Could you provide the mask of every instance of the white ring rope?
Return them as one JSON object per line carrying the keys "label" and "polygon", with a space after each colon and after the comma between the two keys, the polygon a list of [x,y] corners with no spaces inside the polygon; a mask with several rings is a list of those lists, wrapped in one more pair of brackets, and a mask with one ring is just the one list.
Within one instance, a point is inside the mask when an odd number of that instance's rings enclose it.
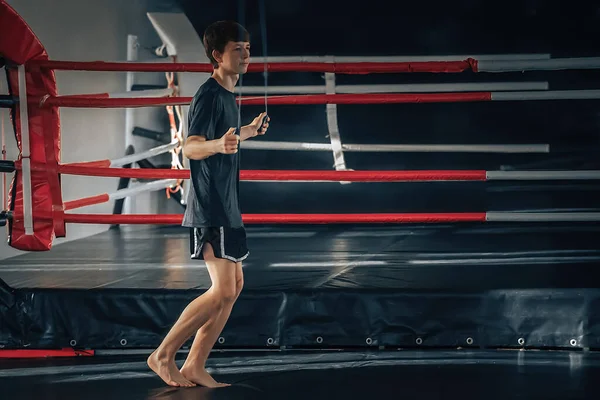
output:
{"label": "white ring rope", "polygon": [[141,184],[128,188],[119,190],[113,193],[109,194],[109,199],[112,200],[122,199],[130,196],[134,196],[138,194],[150,191],[162,190],[168,187],[171,187],[177,184],[177,180],[173,179],[165,179],[161,180],[158,180]]}
{"label": "white ring rope", "polygon": [[600,57],[589,57],[585,58],[567,58],[531,60],[480,60],[478,63],[478,70],[481,72],[501,72],[522,71],[545,70],[585,69],[596,69],[600,68]]}
{"label": "white ring rope", "polygon": [[513,212],[486,212],[486,220],[489,222],[593,222],[600,221],[600,213],[596,212],[567,212],[545,213],[527,212],[529,213]]}
{"label": "white ring rope", "polygon": [[[490,82],[488,83],[447,83],[425,84],[396,84],[348,85],[337,85],[332,89],[339,94],[391,93],[417,93],[450,92],[491,91],[526,91],[524,90],[541,91],[548,90],[549,86],[548,82]],[[293,86],[271,86],[266,90],[270,94],[327,94],[327,85],[307,85],[305,86],[295,85]],[[264,94],[265,88],[261,86],[245,86],[243,91],[247,94]],[[239,90],[236,91],[240,94]]]}
{"label": "white ring rope", "polygon": [[600,171],[594,170],[571,170],[567,171],[487,171],[486,176],[487,180],[595,180],[600,179]]}
{"label": "white ring rope", "polygon": [[[380,145],[358,144],[342,144],[343,151],[358,152],[448,152],[471,153],[479,152],[484,153],[550,153],[550,146],[547,144],[517,144],[481,145],[476,144],[470,145],[449,144],[427,145],[406,145],[400,144]],[[267,141],[256,140],[242,142],[242,148],[256,150],[276,150],[299,151],[332,151],[332,145],[329,143],[313,143],[293,142]]]}
{"label": "white ring rope", "polygon": [[557,91],[541,91],[533,92],[535,91],[527,92],[528,91],[520,92],[492,92],[491,97],[492,101],[524,101],[547,100],[583,100],[600,99],[600,90],[559,90]]}
{"label": "white ring rope", "polygon": [[[484,61],[508,61],[506,62],[529,60],[547,60],[551,59],[551,54],[487,54],[483,55],[442,55],[420,56],[337,56],[333,55],[321,56],[272,56],[268,57],[269,62],[303,63],[322,62],[338,62],[342,63],[361,62],[411,62],[462,61],[469,58],[475,59],[479,62]],[[251,63],[260,63],[265,62],[265,57],[251,57]]]}
{"label": "white ring rope", "polygon": [[153,148],[143,152],[134,154],[110,161],[110,167],[119,167],[149,158],[166,153],[171,151],[179,146],[179,141],[173,142]]}
{"label": "white ring rope", "polygon": [[122,92],[108,93],[109,98],[137,98],[160,97],[166,97],[175,95],[173,89],[166,88],[162,89],[151,89]]}

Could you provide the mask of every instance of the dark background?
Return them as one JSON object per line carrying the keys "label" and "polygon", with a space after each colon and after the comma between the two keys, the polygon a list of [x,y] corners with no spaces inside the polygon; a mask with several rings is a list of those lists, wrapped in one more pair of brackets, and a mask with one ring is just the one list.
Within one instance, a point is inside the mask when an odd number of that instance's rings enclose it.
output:
{"label": "dark background", "polygon": [[[268,55],[341,55],[358,56],[396,55],[457,55],[543,53],[558,57],[600,56],[600,3],[592,1],[477,1],[473,0],[400,2],[384,1],[357,2],[322,0],[265,0]],[[600,133],[600,102],[596,100],[571,101],[526,101],[428,104],[338,105],[338,121],[342,143],[415,144],[496,144],[549,143],[552,150],[550,154],[381,153],[344,153],[348,168],[359,170],[378,169],[598,169]],[[433,212],[596,208],[600,199],[596,182],[537,182],[429,183],[377,183],[342,185],[335,183],[304,184],[242,183],[243,212]],[[597,70],[496,73],[336,75],[337,84],[532,81],[548,81],[551,90],[600,89],[600,75]],[[252,35],[252,55],[261,56],[263,51],[258,0],[208,2],[195,0],[157,1],[153,6],[156,11],[184,11],[201,36],[208,23],[221,19],[236,19],[244,24]],[[328,143],[325,105],[269,106],[272,124],[266,140]],[[241,165],[245,169],[333,169],[333,156],[330,152],[244,151]],[[323,75],[316,73],[271,73],[268,85],[324,84]],[[262,110],[262,106],[245,106],[241,112],[245,123]],[[247,74],[242,85],[263,85],[262,74]]]}

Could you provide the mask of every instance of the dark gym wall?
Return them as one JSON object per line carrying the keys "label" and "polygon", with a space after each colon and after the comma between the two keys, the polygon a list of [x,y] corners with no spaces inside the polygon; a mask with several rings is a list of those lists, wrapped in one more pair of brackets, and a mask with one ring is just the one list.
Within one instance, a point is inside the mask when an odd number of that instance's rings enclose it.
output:
{"label": "dark gym wall", "polygon": [[[266,1],[268,55],[462,55],[521,53],[545,53],[557,57],[599,56],[597,40],[600,35],[600,5],[592,1],[512,1],[494,2],[473,0],[408,2],[373,1],[351,4],[346,1],[316,0]],[[338,105],[338,119],[342,143],[417,144],[501,144],[550,143],[554,152],[548,154],[380,153],[344,153],[348,169],[515,169],[597,168],[600,137],[600,101],[530,101],[524,102],[364,105]],[[516,210],[596,207],[600,198],[597,185],[588,183],[565,185],[530,183],[426,183],[394,184],[242,184],[244,212],[404,212]],[[433,74],[337,75],[338,84],[536,81],[548,81],[551,90],[600,88],[600,75],[593,71],[541,71],[492,74]],[[271,106],[272,127],[266,140],[328,143],[325,106]],[[252,36],[252,55],[263,55],[258,0],[224,1],[217,5],[194,1],[180,0],[179,4],[200,34],[210,22],[220,19],[242,19]],[[332,169],[333,158],[330,152],[244,151],[243,169]],[[269,85],[324,84],[321,74],[282,73],[269,75]],[[260,73],[244,76],[243,85],[263,84]],[[263,107],[247,106],[241,111],[247,122]]]}

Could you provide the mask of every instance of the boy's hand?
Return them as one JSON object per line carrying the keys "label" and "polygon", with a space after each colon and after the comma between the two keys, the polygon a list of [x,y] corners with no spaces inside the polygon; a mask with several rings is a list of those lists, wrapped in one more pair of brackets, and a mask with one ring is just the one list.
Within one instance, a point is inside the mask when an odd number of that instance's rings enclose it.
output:
{"label": "boy's hand", "polygon": [[232,154],[237,153],[238,149],[239,140],[239,136],[235,134],[236,128],[231,127],[220,139],[216,140],[217,146],[217,152],[224,154]]}
{"label": "boy's hand", "polygon": [[[266,112],[263,112],[253,120],[251,124],[250,124],[256,132],[256,135],[264,135],[268,129],[270,118],[268,117]],[[264,120],[264,125],[263,122],[263,118]]]}

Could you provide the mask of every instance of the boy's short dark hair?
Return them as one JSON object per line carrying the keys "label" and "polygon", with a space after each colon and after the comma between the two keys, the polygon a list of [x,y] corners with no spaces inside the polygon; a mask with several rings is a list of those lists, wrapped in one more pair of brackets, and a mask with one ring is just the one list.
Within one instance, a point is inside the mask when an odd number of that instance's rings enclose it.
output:
{"label": "boy's short dark hair", "polygon": [[225,21],[217,21],[208,26],[205,31],[203,37],[203,43],[207,57],[208,57],[213,67],[217,68],[218,65],[212,54],[214,49],[223,54],[226,44],[230,41],[237,42],[241,41],[250,42],[250,36],[247,30],[237,22],[227,20]]}

